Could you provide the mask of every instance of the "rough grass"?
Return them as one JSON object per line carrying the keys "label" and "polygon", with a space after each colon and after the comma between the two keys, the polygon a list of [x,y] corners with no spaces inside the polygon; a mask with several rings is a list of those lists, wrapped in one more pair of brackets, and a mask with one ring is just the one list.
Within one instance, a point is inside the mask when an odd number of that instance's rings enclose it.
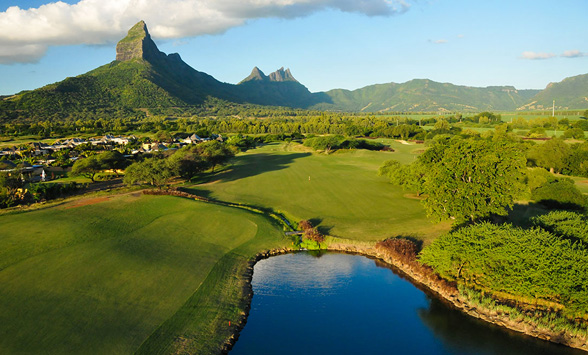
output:
{"label": "rough grass", "polygon": [[[200,336],[197,345],[209,350],[220,345],[228,334],[229,329],[222,331],[225,321],[241,311],[239,288],[234,286],[237,271],[245,267],[247,259],[259,251],[286,243],[278,229],[262,216],[236,209],[212,205],[175,197],[157,196],[124,195],[100,203],[68,209],[66,204],[30,212],[0,216],[0,340],[0,353],[132,353],[144,344],[143,350],[157,336],[157,349],[168,349],[181,338],[186,346],[194,347],[194,336]],[[189,308],[193,299],[205,300],[206,306],[195,311]],[[166,326],[173,331],[161,332]]]}
{"label": "rough grass", "polygon": [[377,152],[361,150],[336,152],[329,155],[297,151],[283,144],[271,144],[239,155],[230,168],[212,178],[209,183],[191,186],[191,192],[215,199],[269,208],[282,212],[295,220],[307,219],[317,225],[322,233],[357,240],[379,240],[398,235],[412,235],[425,239],[435,236],[447,228],[449,224],[433,224],[427,219],[423,208],[418,200],[403,197],[407,193],[399,187],[389,184],[386,178],[377,176],[377,170],[384,161],[394,159],[407,163],[415,159],[416,153],[423,149],[423,145],[405,145],[388,140],[396,152]]}

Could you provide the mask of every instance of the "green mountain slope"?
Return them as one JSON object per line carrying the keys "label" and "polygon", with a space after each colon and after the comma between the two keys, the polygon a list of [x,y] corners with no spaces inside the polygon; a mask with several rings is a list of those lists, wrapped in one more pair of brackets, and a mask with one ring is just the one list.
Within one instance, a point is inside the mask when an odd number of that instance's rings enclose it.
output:
{"label": "green mountain slope", "polygon": [[534,90],[517,91],[514,87],[507,86],[482,88],[459,86],[447,83],[440,83],[425,79],[416,79],[400,84],[393,83],[373,85],[352,91],[339,89],[325,92],[331,98],[332,103],[321,103],[312,107],[318,109],[334,109],[352,111],[379,112],[392,111],[476,111],[513,110],[521,106],[533,95],[538,92]]}
{"label": "green mountain slope", "polygon": [[522,109],[536,109],[551,108],[553,105],[553,100],[555,100],[556,109],[583,109],[588,108],[588,74],[585,74],[567,78],[558,83],[551,83],[542,91],[536,94]]}
{"label": "green mountain slope", "polygon": [[0,104],[0,111],[4,112],[11,111],[15,117],[41,116],[51,118],[61,118],[81,112],[94,112],[111,113],[132,112],[136,109],[200,105],[210,96],[237,102],[241,101],[233,85],[222,83],[207,74],[197,71],[184,63],[178,54],[167,55],[159,51],[149,35],[145,22],[141,21],[129,30],[129,35],[118,43],[116,60],[80,76],[69,78],[57,83],[48,85],[36,90],[24,92],[3,100]]}
{"label": "green mountain slope", "polygon": [[502,86],[481,88],[461,86],[424,79],[413,80],[400,84],[394,83],[374,85],[351,91],[339,89],[326,92],[312,93],[294,78],[289,69],[282,68],[267,76],[256,67],[247,78],[235,85],[220,82],[208,74],[196,70],[184,63],[178,54],[161,53],[151,38],[144,22],[140,21],[128,31],[128,35],[117,44],[115,61],[81,75],[31,91],[27,91],[8,97],[0,97],[0,121],[13,120],[52,120],[143,115],[143,111],[156,110],[160,113],[173,110],[191,109],[204,103],[211,98],[218,99],[222,102],[241,103],[327,110],[366,112],[425,111],[496,111],[550,107],[554,98],[558,108],[585,109],[588,105],[588,74],[566,79],[560,83],[551,84],[544,90],[517,90],[511,86]]}

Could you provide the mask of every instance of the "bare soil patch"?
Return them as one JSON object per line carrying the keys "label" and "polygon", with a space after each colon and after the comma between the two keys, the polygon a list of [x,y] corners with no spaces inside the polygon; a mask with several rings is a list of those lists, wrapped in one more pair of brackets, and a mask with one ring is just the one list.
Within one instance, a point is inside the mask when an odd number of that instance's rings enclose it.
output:
{"label": "bare soil patch", "polygon": [[91,205],[106,201],[110,198],[108,197],[97,197],[99,198],[94,198],[81,200],[76,202],[76,203],[68,205],[65,209],[76,208],[84,206]]}

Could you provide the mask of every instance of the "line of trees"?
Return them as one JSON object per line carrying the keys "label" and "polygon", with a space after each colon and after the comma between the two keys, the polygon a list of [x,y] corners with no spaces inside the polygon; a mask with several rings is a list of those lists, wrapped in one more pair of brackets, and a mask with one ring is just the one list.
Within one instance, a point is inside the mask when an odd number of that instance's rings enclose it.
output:
{"label": "line of trees", "polygon": [[[385,162],[379,169],[379,174],[388,177],[392,183],[424,197],[423,204],[429,216],[436,220],[453,219],[458,223],[469,222],[495,215],[506,215],[516,199],[531,199],[551,208],[562,208],[582,210],[588,208],[588,198],[577,189],[572,179],[551,174],[560,173],[588,177],[588,142],[570,145],[560,139],[553,139],[541,144],[518,141],[497,129],[491,137],[483,138],[478,136],[470,137],[443,135],[432,141],[431,146],[411,164],[405,165],[393,160]],[[531,170],[527,167],[539,167]]]}
{"label": "line of trees", "polygon": [[71,173],[75,176],[84,176],[90,179],[93,183],[97,174],[102,171],[110,170],[118,176],[118,170],[124,169],[128,164],[128,162],[120,152],[114,150],[112,151],[108,151],[95,155],[91,155],[87,157],[76,160],[72,167]]}
{"label": "line of trees", "polygon": [[[438,124],[437,129],[450,129],[465,125],[472,126],[492,127],[503,123],[500,115],[488,112],[470,115],[454,114],[431,116],[423,115],[379,114],[328,112],[297,110],[291,110],[283,108],[235,108],[228,111],[215,110],[213,105],[206,110],[193,112],[191,116],[169,116],[165,114],[152,113],[147,117],[144,113],[130,116],[121,111],[121,115],[112,114],[78,118],[64,121],[45,117],[33,120],[0,120],[0,136],[16,137],[26,135],[33,135],[40,138],[59,137],[83,133],[100,135],[106,133],[123,134],[129,131],[146,132],[166,132],[170,133],[195,132],[201,136],[208,136],[210,132],[221,133],[265,134],[299,133],[304,134],[337,134],[352,136],[390,137],[404,139],[426,139],[426,134],[421,126]],[[533,134],[544,135],[545,129],[554,129],[565,131],[567,137],[581,137],[581,132],[588,131],[588,119],[573,121],[548,117],[528,119],[517,117],[508,124],[511,129],[538,129]]]}
{"label": "line of trees", "polygon": [[126,185],[141,184],[147,184],[160,188],[167,184],[171,177],[179,176],[189,181],[198,174],[208,169],[213,172],[216,167],[229,161],[235,154],[237,150],[233,146],[229,146],[219,141],[209,141],[195,145],[190,145],[182,148],[167,157],[161,156],[148,157],[141,161],[132,164],[126,168],[125,173],[124,181]]}

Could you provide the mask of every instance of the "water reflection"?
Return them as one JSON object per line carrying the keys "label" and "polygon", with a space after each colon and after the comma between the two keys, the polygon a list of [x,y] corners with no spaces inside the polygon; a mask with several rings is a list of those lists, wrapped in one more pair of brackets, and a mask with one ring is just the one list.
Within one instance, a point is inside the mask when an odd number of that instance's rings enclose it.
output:
{"label": "water reflection", "polygon": [[255,267],[253,279],[254,295],[249,319],[231,354],[354,354],[377,353],[418,354],[572,354],[583,353],[504,330],[465,316],[426,294],[382,264],[361,256],[335,253],[328,253],[318,258],[306,253],[296,253],[273,257],[259,262]]}
{"label": "water reflection", "polygon": [[423,322],[435,335],[441,339],[452,353],[475,354],[529,354],[540,355],[563,354],[587,354],[581,350],[573,349],[564,346],[541,341],[531,337],[524,336],[516,332],[499,327],[465,315],[450,308],[443,302],[435,298],[431,298],[429,308],[418,309],[418,315]]}

